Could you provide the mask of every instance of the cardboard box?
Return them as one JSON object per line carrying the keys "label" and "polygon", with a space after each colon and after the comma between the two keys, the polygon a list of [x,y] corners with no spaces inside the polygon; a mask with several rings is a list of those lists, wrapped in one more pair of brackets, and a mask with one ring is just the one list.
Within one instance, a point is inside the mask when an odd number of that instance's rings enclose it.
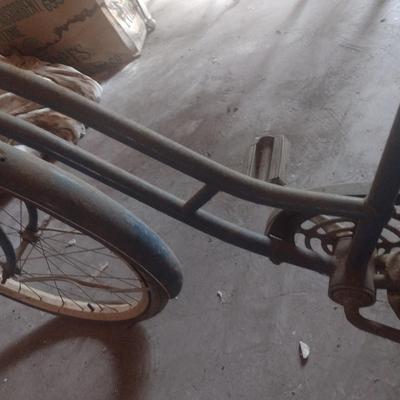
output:
{"label": "cardboard box", "polygon": [[47,61],[60,63],[72,66],[85,73],[98,79],[110,74],[135,58],[140,54],[146,35],[146,26],[141,14],[141,10],[133,0],[0,0],[0,54],[9,55],[14,49],[25,55],[32,55]]}

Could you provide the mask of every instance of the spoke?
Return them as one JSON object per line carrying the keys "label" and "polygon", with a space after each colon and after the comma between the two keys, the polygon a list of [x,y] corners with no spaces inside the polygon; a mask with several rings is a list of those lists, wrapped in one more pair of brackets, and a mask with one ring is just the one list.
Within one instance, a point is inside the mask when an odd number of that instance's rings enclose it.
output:
{"label": "spoke", "polygon": [[[63,293],[67,294],[66,298],[67,298],[73,302],[75,304],[82,310],[80,311],[85,311],[83,307],[76,301],[71,297],[68,297],[68,293],[70,295],[75,295],[74,293],[66,289],[61,289],[60,287],[60,291]],[[49,284],[44,282],[39,282],[43,285],[50,288],[54,289],[54,286],[50,285]],[[24,272],[24,275],[28,275],[30,276],[34,274],[30,273]],[[22,282],[20,279],[18,282]],[[26,283],[25,286],[27,286]]]}
{"label": "spoke", "polygon": [[[32,288],[29,286],[25,284],[24,285],[27,289],[29,289],[33,294],[34,292],[34,295],[38,297],[40,301],[42,300],[41,296]],[[19,281],[18,284],[19,282],[19,288],[18,293],[20,293],[22,286],[22,285]]]}
{"label": "spoke", "polygon": [[[62,302],[62,305],[64,305],[64,299],[61,294],[60,290],[55,280],[53,280],[56,288],[58,292]],[[46,263],[48,267],[50,274],[51,276],[52,274],[52,270],[51,270],[49,262],[47,258],[46,259]],[[38,242],[43,252],[43,255],[45,255],[44,250],[40,241]]]}
{"label": "spoke", "polygon": [[[22,221],[22,202],[20,199],[19,203],[20,219],[20,232],[23,232]],[[22,236],[23,236],[21,233],[19,237],[20,241],[20,247],[22,244],[23,239]],[[18,260],[19,268],[21,271],[21,259]]]}
{"label": "spoke", "polygon": [[[28,254],[23,261],[24,262],[22,262],[20,258],[20,271],[22,274],[23,270],[23,269],[28,259],[34,248],[35,247],[31,245],[31,248]],[[21,261],[22,263],[21,265]]]}
{"label": "spoke", "polygon": [[[71,297],[66,296],[68,297],[67,298],[80,308],[83,313],[85,311],[84,307],[83,307],[75,300]],[[69,294],[67,293],[73,294],[73,293],[69,291],[64,289],[60,289],[65,295],[65,293]],[[102,311],[103,309],[99,306]],[[45,284],[44,282],[43,284]]]}
{"label": "spoke", "polygon": [[[63,258],[67,263],[71,265],[77,269],[81,272],[85,273],[81,268],[74,263],[72,263],[70,259],[66,257],[63,256],[65,255],[60,255],[59,257]],[[132,305],[126,298],[122,297],[115,293],[113,293],[113,294],[125,303],[127,302],[130,305]],[[130,296],[126,295],[128,298],[137,302],[137,299],[133,298]],[[66,276],[68,276],[62,270],[61,272]],[[46,242],[47,246],[51,247],[52,246],[47,243]],[[79,287],[83,292],[83,290],[80,286],[76,286]],[[77,260],[75,261],[79,262],[81,261]],[[93,268],[96,270],[93,266],[92,268]],[[120,280],[121,282],[121,279],[117,279]]]}
{"label": "spoke", "polygon": [[[37,290],[35,290],[29,286],[25,284],[23,285],[27,288],[32,292],[38,297],[41,302],[42,298],[36,291]],[[21,283],[20,285],[22,285]]]}
{"label": "spoke", "polygon": [[90,288],[101,289],[106,290],[113,293],[136,293],[147,292],[150,290],[147,288],[128,288],[124,289],[102,284],[98,284],[79,279],[74,278],[69,275],[64,274],[62,275],[53,274],[49,275],[45,275],[29,278],[23,278],[18,281],[21,282],[45,282],[51,280],[63,281],[72,283],[78,285],[85,286]]}
{"label": "spoke", "polygon": [[17,231],[13,232],[4,232],[7,236],[18,235],[19,235],[21,234]]}
{"label": "spoke", "polygon": [[[85,291],[78,285],[76,285],[77,288],[83,292],[85,296],[89,297],[93,302],[99,306],[100,310],[102,310],[102,307]],[[51,280],[53,280],[57,290],[58,291],[64,306],[64,300],[60,293],[60,289],[59,289],[57,284],[54,279]],[[62,274],[64,274],[62,270],[50,260],[48,261],[53,264]],[[40,245],[44,255],[44,250],[42,245],[40,242]],[[73,299],[69,297],[66,297],[70,300],[73,301]],[[109,307],[109,308],[113,309],[110,307]],[[50,272],[52,275],[51,271]],[[113,310],[115,311],[114,308]]]}
{"label": "spoke", "polygon": [[[103,307],[84,291],[79,285],[75,285],[84,295],[82,299],[80,301],[79,299],[75,300],[72,296],[77,296],[77,294],[67,289],[61,289],[60,287],[60,291],[67,294],[66,299],[70,300],[71,301],[75,304],[84,312],[85,312],[85,308],[81,306],[78,302],[87,303],[87,298],[85,297],[90,297],[92,302],[96,304],[97,304],[101,311],[103,311]],[[50,285],[45,282],[41,280],[39,283],[54,289],[54,286]],[[33,282],[39,282],[34,278],[30,280],[29,279],[23,280],[20,281],[22,282],[26,282],[24,281]],[[104,304],[104,306],[109,308],[115,312],[116,310],[108,305]]]}
{"label": "spoke", "polygon": [[[69,273],[64,275],[74,278],[88,278],[97,280],[98,279],[112,279],[117,280],[120,278],[114,277],[94,277],[93,275],[87,274],[84,275],[80,274],[71,274]],[[24,271],[24,275],[26,273],[32,276],[44,277],[48,276],[48,274],[32,272],[28,272]],[[135,281],[139,281],[138,280],[137,278],[123,278],[123,279]]]}
{"label": "spoke", "polygon": [[60,240],[55,239],[51,237],[52,238],[43,238],[46,240],[51,240],[61,244],[66,245],[66,247],[75,247],[80,249],[83,251],[93,252],[97,254],[104,255],[108,257],[115,258],[120,258],[112,254],[100,252],[99,250],[103,250],[102,249],[106,250],[108,249],[104,246],[99,247],[97,248],[89,249],[76,244],[75,242],[73,245],[68,245],[68,242],[67,242]]}
{"label": "spoke", "polygon": [[[87,272],[86,272],[76,265],[76,262],[95,271],[98,273],[105,275],[107,277],[119,280],[124,283],[128,285],[132,284],[130,282],[126,282],[125,283],[124,278],[118,277],[116,277],[105,272],[99,269],[94,266],[89,264],[70,256],[65,258],[65,254],[60,254],[59,257],[63,257],[68,263],[74,267],[76,267],[79,271],[84,273],[84,274],[88,275]],[[55,251],[54,247],[50,244],[45,241],[42,241],[53,251]],[[141,282],[140,278],[135,280]]]}
{"label": "spoke", "polygon": [[[57,232],[61,234],[72,234],[81,235],[85,235],[85,234],[77,230],[69,231],[60,229],[52,228],[41,228],[40,230],[44,231]],[[58,236],[58,234],[53,236],[51,237]]]}
{"label": "spoke", "polygon": [[[20,230],[22,233],[23,228],[22,230],[23,227],[22,226],[22,201],[19,201],[20,218]],[[22,241],[22,236],[21,234],[20,240]]]}
{"label": "spoke", "polygon": [[22,226],[20,221],[19,221],[11,214],[5,209],[4,208],[0,210],[4,212],[10,217],[10,218],[14,220],[14,222],[16,222],[21,228]]}
{"label": "spoke", "polygon": [[0,224],[14,231],[19,234],[20,232],[20,230],[3,222],[0,222]]}
{"label": "spoke", "polygon": [[[97,251],[98,250],[104,248],[104,247],[97,248],[91,249],[87,249],[74,245],[70,245],[72,246],[66,246],[65,248],[73,247],[77,247],[81,249],[80,250],[72,251],[64,253],[63,252],[64,255],[77,254],[81,253],[90,252],[104,256],[112,258],[117,258],[119,257],[115,256]],[[48,257],[51,257],[56,256],[62,254],[60,253],[56,253],[54,254],[49,254]]]}

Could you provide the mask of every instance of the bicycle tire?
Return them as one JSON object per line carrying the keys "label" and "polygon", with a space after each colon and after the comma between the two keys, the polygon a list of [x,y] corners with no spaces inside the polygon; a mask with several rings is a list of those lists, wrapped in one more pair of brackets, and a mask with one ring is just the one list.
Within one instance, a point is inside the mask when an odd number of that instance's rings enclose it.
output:
{"label": "bicycle tire", "polygon": [[5,144],[0,144],[0,189],[40,210],[90,237],[118,256],[136,272],[145,285],[148,301],[139,313],[123,312],[119,313],[103,312],[72,312],[59,307],[55,309],[40,301],[33,301],[17,291],[8,290],[7,285],[0,285],[0,294],[33,307],[55,314],[92,320],[110,321],[123,320],[141,320],[149,318],[161,311],[170,299],[176,297],[182,287],[182,276],[179,262],[169,247],[141,221],[121,205],[90,185],[57,167]]}

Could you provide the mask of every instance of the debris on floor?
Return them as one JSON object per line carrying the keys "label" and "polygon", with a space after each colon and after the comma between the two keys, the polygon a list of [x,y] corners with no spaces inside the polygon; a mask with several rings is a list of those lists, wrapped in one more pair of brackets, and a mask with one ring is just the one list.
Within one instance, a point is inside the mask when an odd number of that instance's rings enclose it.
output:
{"label": "debris on floor", "polygon": [[71,239],[71,240],[67,242],[67,246],[65,247],[72,247],[76,245],[76,239]]}
{"label": "debris on floor", "polygon": [[307,361],[310,355],[310,349],[309,345],[302,341],[300,341],[299,344],[299,350],[300,356],[302,361],[305,362]]}
{"label": "debris on floor", "polygon": [[223,292],[221,291],[217,291],[217,296],[221,303],[224,303],[223,294]]}

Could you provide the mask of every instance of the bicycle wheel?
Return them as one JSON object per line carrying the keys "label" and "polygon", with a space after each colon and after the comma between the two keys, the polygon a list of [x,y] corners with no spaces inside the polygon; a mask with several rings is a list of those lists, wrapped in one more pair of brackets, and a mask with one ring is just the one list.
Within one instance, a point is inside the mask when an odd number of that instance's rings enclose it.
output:
{"label": "bicycle wheel", "polygon": [[[100,192],[53,166],[25,155],[22,161],[18,150],[7,151],[7,156],[0,169],[0,190],[10,198],[0,211],[0,226],[13,246],[20,273],[8,279],[4,284],[0,284],[0,294],[28,305],[51,313],[92,320],[108,321],[145,319],[161,311],[170,297],[176,297],[181,285],[179,264],[172,252],[152,231],[124,208]],[[7,170],[14,176],[2,179],[7,174],[3,170]],[[5,263],[7,258],[2,254],[0,262]],[[16,164],[20,167],[14,172],[11,166]]]}

